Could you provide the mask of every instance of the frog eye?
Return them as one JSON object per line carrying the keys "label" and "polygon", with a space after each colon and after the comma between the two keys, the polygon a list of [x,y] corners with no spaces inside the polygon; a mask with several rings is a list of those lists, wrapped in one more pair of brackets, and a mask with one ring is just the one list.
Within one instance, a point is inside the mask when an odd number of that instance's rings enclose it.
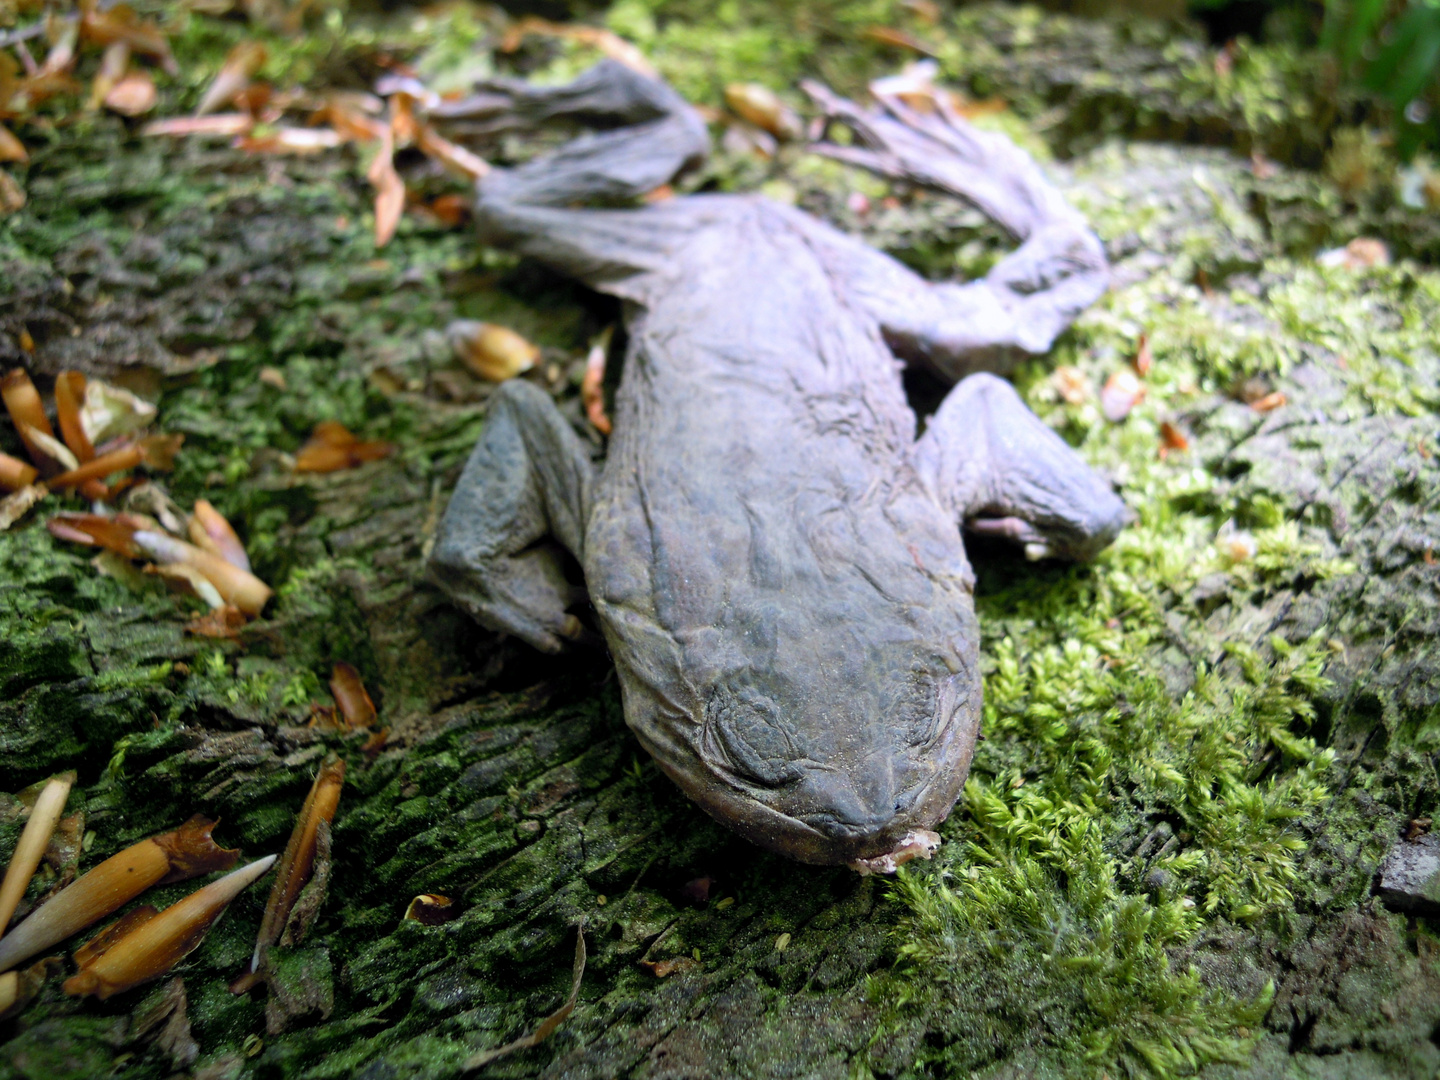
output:
{"label": "frog eye", "polygon": [[927,671],[916,671],[898,690],[885,711],[893,730],[900,736],[899,742],[906,747],[925,747],[934,741],[939,727],[948,717],[948,711],[938,706],[936,681]]}
{"label": "frog eye", "polygon": [[777,708],[767,697],[749,688],[737,690],[727,687],[716,687],[707,703],[703,750],[711,763],[732,773],[739,779],[766,787],[777,787],[795,780],[802,774],[797,760],[800,755],[793,738],[785,729]]}

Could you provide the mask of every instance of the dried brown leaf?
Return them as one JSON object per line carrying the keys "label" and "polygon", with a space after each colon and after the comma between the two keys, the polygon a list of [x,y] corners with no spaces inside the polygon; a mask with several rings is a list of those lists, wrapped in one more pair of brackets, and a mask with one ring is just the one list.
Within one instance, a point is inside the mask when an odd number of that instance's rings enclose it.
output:
{"label": "dried brown leaf", "polygon": [[142,115],[154,107],[158,97],[155,85],[150,75],[143,71],[135,71],[124,76],[104,95],[103,102],[106,108],[125,116],[134,117]]}
{"label": "dried brown leaf", "polygon": [[348,663],[338,662],[334,665],[329,685],[337,705],[348,729],[354,730],[370,728],[377,718],[377,711],[356,669]]}
{"label": "dried brown leaf", "polygon": [[232,605],[227,604],[190,620],[185,627],[186,632],[197,636],[218,639],[238,639],[240,630],[245,626],[247,619],[243,612]]}
{"label": "dried brown leaf", "polygon": [[18,491],[33,484],[38,475],[37,470],[31,465],[0,452],[0,490]]}
{"label": "dried brown leaf", "polygon": [[141,129],[141,134],[149,136],[170,136],[179,137],[201,135],[232,137],[247,134],[255,125],[255,118],[247,113],[225,113],[199,117],[178,117],[155,121],[147,124]]}
{"label": "dried brown leaf", "polygon": [[0,217],[17,212],[24,207],[26,200],[25,193],[6,170],[0,169]]}
{"label": "dried brown leaf", "polygon": [[471,151],[440,136],[428,125],[421,124],[416,128],[416,142],[421,151],[454,173],[470,180],[478,179],[490,173],[490,165]]}
{"label": "dried brown leaf", "polygon": [[28,511],[48,495],[48,489],[42,484],[33,484],[22,488],[0,499],[0,532],[6,531],[23,518]]}
{"label": "dried brown leaf", "polygon": [[1113,373],[1107,380],[1101,392],[1101,406],[1105,417],[1112,422],[1119,422],[1125,419],[1133,408],[1144,396],[1144,388],[1134,371],[1130,369],[1122,369]]}
{"label": "dried brown leaf", "polygon": [[384,247],[393,237],[403,212],[405,200],[405,186],[393,164],[393,140],[388,130],[382,139],[380,148],[367,174],[367,178],[376,190],[375,205],[375,244],[378,249]]}
{"label": "dried brown leaf", "polygon": [[103,1000],[132,987],[163,976],[198,946],[231,901],[268,870],[275,860],[273,855],[252,863],[198,890],[119,938],[100,956],[83,965],[78,973],[63,984],[65,993],[75,996],[95,995]]}
{"label": "dried brown leaf", "polygon": [[875,25],[871,25],[863,31],[864,37],[879,44],[911,51],[926,56],[935,56],[936,52],[933,46],[927,45],[908,32],[897,28]]}
{"label": "dried brown leaf", "polygon": [[316,858],[319,824],[332,822],[340,797],[346,771],[344,761],[332,754],[324,761],[298,814],[296,823],[276,871],[276,879],[269,896],[257,939],[256,949],[251,964],[251,972],[259,970],[262,949],[279,941],[302,886],[309,880]]}
{"label": "dried brown leaf", "polygon": [[476,376],[494,382],[501,382],[531,369],[540,356],[539,348],[512,329],[498,324],[469,320],[456,320],[446,327],[446,336],[457,359]]}
{"label": "dried brown leaf", "polygon": [[238,94],[244,90],[263,65],[267,57],[267,51],[262,42],[247,40],[238,43],[230,50],[216,75],[204,94],[195,114],[201,116],[211,113],[233,102]]}
{"label": "dried brown leaf", "polygon": [[0,124],[0,162],[28,162],[28,153],[18,137],[2,124]]}
{"label": "dried brown leaf", "polygon": [[1153,354],[1148,333],[1142,333],[1139,339],[1137,350],[1132,362],[1138,375],[1142,377],[1148,376],[1153,367]]}
{"label": "dried brown leaf", "polygon": [[233,144],[235,148],[252,153],[281,154],[315,154],[341,145],[347,140],[339,132],[328,128],[305,128],[282,126],[271,130],[264,134],[238,137]]}
{"label": "dried brown leaf", "polygon": [[583,934],[584,924],[583,919],[577,929],[577,939],[572,970],[572,987],[566,1002],[538,1025],[534,1032],[495,1049],[483,1051],[469,1058],[463,1067],[464,1071],[476,1070],[493,1061],[522,1049],[534,1047],[547,1039],[572,1012],[577,1001],[586,963],[586,951]]}

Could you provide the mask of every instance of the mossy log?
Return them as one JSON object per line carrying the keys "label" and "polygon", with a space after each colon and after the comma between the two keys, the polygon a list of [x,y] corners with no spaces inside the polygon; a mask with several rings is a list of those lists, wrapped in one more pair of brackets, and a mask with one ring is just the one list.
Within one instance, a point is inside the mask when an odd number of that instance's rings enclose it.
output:
{"label": "mossy log", "polygon": [[[1029,402],[1119,484],[1138,521],[1093,567],[1026,563],[1000,548],[976,548],[987,685],[986,737],[938,858],[888,881],[786,862],[737,840],[683,799],[628,735],[605,656],[543,657],[476,627],[420,580],[427,540],[481,423],[488,389],[453,364],[440,331],[455,316],[503,321],[543,346],[535,377],[584,429],[577,388],[587,341],[616,315],[607,302],[415,214],[383,252],[372,243],[369,195],[352,151],[288,160],[140,137],[118,119],[95,117],[32,142],[24,209],[0,221],[0,359],[47,377],[72,366],[159,393],[161,426],[188,437],[169,487],[181,504],[207,497],[236,523],[276,601],[233,642],[186,634],[194,608],[142,579],[108,576],[42,528],[58,497],[0,536],[0,790],[15,792],[61,768],[80,771],[69,809],[85,813],[82,869],[199,811],[221,819],[216,838],[253,858],[281,850],[320,760],[337,750],[350,766],[330,844],[329,888],[306,940],[274,951],[270,998],[226,989],[250,959],[265,890],[244,895],[171,981],[97,1001],[65,998],[53,976],[25,1012],[0,1024],[0,1077],[456,1077],[472,1055],[529,1032],[568,996],[576,927],[583,921],[590,956],[576,1010],[547,1043],[485,1066],[486,1077],[1295,1075],[1433,1077],[1440,1054],[1440,922],[1384,908],[1371,881],[1386,851],[1440,802],[1440,439],[1439,274],[1423,263],[1327,270],[1313,256],[1364,228],[1425,254],[1432,222],[1397,205],[1358,202],[1312,172],[1254,169],[1241,127],[1198,133],[1221,148],[1094,138],[1093,95],[1057,90],[1060,66],[996,31],[984,52],[961,48],[972,25],[1016,24],[1016,13],[980,8],[928,32],[954,52],[946,70],[989,93],[1048,79],[1042,123],[1022,96],[998,123],[1068,156],[1054,171],[1108,243],[1116,285],[1049,357],[1016,376]],[[934,275],[980,272],[994,259],[999,238],[969,211],[885,186],[789,147],[767,164],[724,150],[697,184],[760,186],[829,217]],[[767,69],[727,14],[649,10],[652,54],[695,97],[694,41],[707,32],[718,63],[763,80],[797,67],[855,81],[893,58],[866,44],[847,69],[824,33]],[[1026,12],[1017,18],[1097,82],[1114,51],[1162,71],[1168,30],[1120,31]],[[358,668],[392,732],[378,755],[306,723],[335,660]],[[283,460],[324,419],[399,445],[394,457],[327,477],[296,477]],[[1154,357],[1144,396],[1121,424],[1102,419],[1095,392],[1143,347]],[[417,893],[451,897],[459,916],[434,926],[402,918]],[[196,63],[216,63],[235,27],[191,30]],[[1196,137],[1193,114],[1175,107],[1158,127],[1120,133]],[[20,803],[0,796],[0,853],[24,826]],[[645,11],[622,4],[611,24],[643,37]],[[894,14],[822,8],[843,27]],[[1201,71],[1214,55],[1185,37],[1177,47]],[[189,891],[179,883],[145,896],[160,907]],[[199,85],[175,90],[174,111],[191,106]],[[566,51],[526,61],[573,65]],[[913,377],[917,402],[939,389]]]}

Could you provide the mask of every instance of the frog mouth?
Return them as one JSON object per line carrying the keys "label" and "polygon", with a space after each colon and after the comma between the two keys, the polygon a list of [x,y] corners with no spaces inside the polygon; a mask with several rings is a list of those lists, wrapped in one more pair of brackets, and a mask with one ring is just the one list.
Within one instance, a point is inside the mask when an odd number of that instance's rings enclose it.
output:
{"label": "frog mouth", "polygon": [[903,864],[917,858],[930,859],[938,849],[942,840],[936,832],[926,829],[914,829],[904,835],[893,850],[881,855],[848,861],[847,865],[863,877],[874,873],[892,874]]}

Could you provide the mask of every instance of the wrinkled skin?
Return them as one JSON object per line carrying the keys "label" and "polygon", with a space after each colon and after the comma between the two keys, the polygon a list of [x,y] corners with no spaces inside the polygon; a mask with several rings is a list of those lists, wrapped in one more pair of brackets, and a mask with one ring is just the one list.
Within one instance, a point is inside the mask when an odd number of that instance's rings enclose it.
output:
{"label": "wrinkled skin", "polygon": [[[430,576],[479,621],[555,653],[585,635],[557,545],[575,555],[620,677],[627,722],[667,774],[712,816],[758,844],[804,861],[887,869],[951,811],[969,767],[982,711],[977,629],[961,526],[1014,538],[1032,556],[1090,557],[1117,535],[1127,510],[1105,484],[994,375],[1020,354],[1042,352],[1107,283],[1100,244],[1021,151],[943,111],[918,116],[894,99],[873,115],[809,87],[831,120],[851,127],[859,143],[817,149],[877,172],[969,199],[1024,242],[983,281],[932,285],[878,252],[793,209],[751,196],[695,195],[633,209],[584,209],[585,200],[634,198],[666,182],[708,150],[702,121],[665,85],[607,61],[565,88],[539,89],[505,81],[443,111],[460,132],[491,131],[563,118],[603,128],[515,170],[496,170],[479,184],[478,213],[487,240],[508,244],[625,301],[628,341],[607,457],[599,467],[544,393],[520,380],[503,385],[446,513],[431,560]],[[899,357],[959,381],[921,435],[901,387]]]}

